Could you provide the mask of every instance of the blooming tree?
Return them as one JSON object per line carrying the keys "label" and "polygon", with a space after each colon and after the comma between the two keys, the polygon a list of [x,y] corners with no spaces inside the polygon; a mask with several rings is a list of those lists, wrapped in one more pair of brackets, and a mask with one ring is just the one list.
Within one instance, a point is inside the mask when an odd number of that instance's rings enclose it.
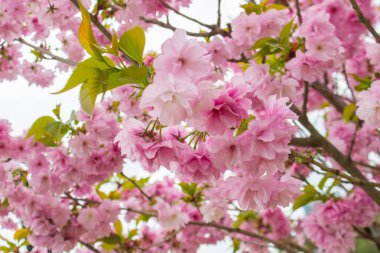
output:
{"label": "blooming tree", "polygon": [[[42,88],[53,85],[56,73],[61,70],[71,74],[67,82],[58,94],[80,86],[80,109],[68,119],[61,118],[60,105],[54,108],[51,115],[41,116],[22,136],[13,136],[9,121],[0,120],[0,209],[1,233],[12,231],[12,236],[1,235],[3,252],[196,252],[201,245],[227,240],[231,245],[231,252],[269,252],[273,247],[283,252],[371,252],[380,249],[380,221],[376,218],[380,204],[380,36],[374,28],[379,16],[371,0],[314,0],[248,1],[241,6],[241,13],[227,24],[221,23],[221,0],[217,0],[217,19],[215,24],[208,24],[184,14],[182,9],[191,8],[191,0],[99,0],[95,1],[63,0],[2,0],[0,7],[0,80],[14,80],[20,76]],[[160,54],[145,50],[145,34],[151,26],[159,26],[173,31],[172,37],[163,42]],[[199,32],[181,30],[169,21],[169,13],[188,19],[201,27]],[[124,169],[135,161],[149,177],[130,176]],[[51,41],[60,41],[59,49],[50,46]],[[169,176],[159,177],[163,170]],[[31,50],[35,58],[28,57]]]}

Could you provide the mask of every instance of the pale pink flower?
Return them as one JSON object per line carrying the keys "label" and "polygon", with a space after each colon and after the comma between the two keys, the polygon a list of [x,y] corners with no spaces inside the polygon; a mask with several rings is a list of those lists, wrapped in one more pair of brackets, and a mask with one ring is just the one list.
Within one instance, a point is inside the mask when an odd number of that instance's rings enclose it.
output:
{"label": "pale pink flower", "polygon": [[177,78],[189,78],[193,80],[197,80],[207,75],[210,67],[210,57],[206,55],[208,53],[195,39],[188,40],[185,31],[177,28],[172,38],[167,40],[162,46],[162,54],[156,58],[153,64],[157,73],[162,75],[171,74]]}
{"label": "pale pink flower", "polygon": [[157,75],[154,80],[154,82],[145,89],[140,101],[140,107],[141,109],[153,107],[153,110],[149,113],[155,118],[157,117],[160,122],[165,125],[173,125],[178,124],[183,120],[190,116],[193,112],[193,107],[198,96],[198,89],[194,84],[187,80],[182,80],[170,74],[165,75]]}
{"label": "pale pink flower", "polygon": [[359,118],[363,120],[370,126],[374,128],[376,128],[380,127],[380,81],[378,80],[371,84],[371,87],[366,91],[364,91],[359,94],[359,98],[357,104],[358,108],[357,109],[357,114]]}
{"label": "pale pink flower", "polygon": [[300,51],[296,51],[296,57],[292,59],[286,63],[286,67],[289,71],[293,77],[299,80],[304,80],[309,82],[313,82],[323,75],[323,65],[315,59],[309,56],[308,56]]}
{"label": "pale pink flower", "polygon": [[226,215],[225,206],[221,205],[222,204],[218,201],[215,201],[213,200],[206,203],[203,203],[200,208],[200,210],[203,216],[204,221],[207,222],[217,221],[224,217]]}
{"label": "pale pink flower", "polygon": [[189,218],[187,214],[181,211],[179,206],[171,206],[167,203],[161,200],[159,200],[157,204],[156,203],[158,214],[158,220],[160,224],[164,229],[169,230],[177,230],[184,226],[189,220]]}

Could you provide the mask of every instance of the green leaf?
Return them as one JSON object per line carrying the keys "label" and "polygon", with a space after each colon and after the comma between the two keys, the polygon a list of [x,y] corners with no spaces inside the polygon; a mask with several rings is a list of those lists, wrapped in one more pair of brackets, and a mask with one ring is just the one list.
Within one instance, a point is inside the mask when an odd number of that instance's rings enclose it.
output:
{"label": "green leaf", "polygon": [[95,77],[93,77],[83,84],[80,91],[80,103],[82,108],[87,114],[91,115],[95,106],[96,99],[101,90],[101,88],[99,84],[100,82],[99,78]]}
{"label": "green leaf", "polygon": [[93,57],[90,58],[85,60],[77,65],[69,79],[64,88],[63,88],[59,91],[52,94],[57,94],[65,92],[72,89],[85,82],[89,79],[89,77],[101,70],[103,71],[112,68],[109,66],[114,66],[112,60],[107,57],[104,57],[105,62],[101,61],[100,61]]}
{"label": "green leaf", "polygon": [[249,2],[249,3],[241,5],[241,6],[245,11],[247,15],[248,15],[254,12],[254,13],[259,14],[263,13],[262,12],[262,7],[259,5],[253,2]]}
{"label": "green leaf", "polygon": [[133,229],[129,231],[128,236],[128,237],[126,238],[131,239],[135,236],[138,235],[138,229]]}
{"label": "green leaf", "polygon": [[123,237],[123,227],[121,222],[118,218],[118,220],[114,222],[114,226],[116,234],[120,236],[121,237]]}
{"label": "green leaf", "polygon": [[188,183],[183,182],[179,183],[179,184],[182,189],[182,191],[190,196],[194,196],[195,193],[197,188],[197,184],[195,183]]}
{"label": "green leaf", "polygon": [[119,43],[117,35],[115,31],[113,31],[111,46],[107,51],[109,53],[116,56],[119,56]]}
{"label": "green leaf", "polygon": [[45,129],[45,133],[49,136],[58,141],[62,139],[65,134],[67,133],[68,129],[66,125],[61,122],[57,121],[58,122],[54,122],[47,125]]}
{"label": "green leaf", "polygon": [[121,243],[121,239],[118,235],[114,234],[111,234],[111,235],[101,239],[102,242],[103,240],[103,242],[111,245],[115,245],[119,243],[120,241]]}
{"label": "green leaf", "polygon": [[143,58],[143,53],[145,46],[145,35],[144,31],[141,27],[137,26],[122,34],[119,40],[119,42],[120,46],[130,58],[134,60],[140,64],[142,64]]}
{"label": "green leaf", "polygon": [[323,189],[327,181],[330,177],[327,172],[326,174],[320,181],[318,185],[318,187],[320,190],[324,190]]}
{"label": "green leaf", "polygon": [[42,116],[35,121],[29,130],[26,137],[28,138],[29,137],[34,136],[34,139],[37,141],[43,137],[46,132],[46,130],[45,130],[48,125],[56,121],[53,118],[49,116]]}
{"label": "green leaf", "polygon": [[116,248],[117,244],[112,244],[104,243],[101,245],[102,249],[103,249],[107,252],[111,252],[112,251]]}
{"label": "green leaf", "polygon": [[256,118],[252,115],[248,115],[250,116],[246,119],[242,120],[242,121],[239,127],[236,132],[236,134],[237,136],[245,132],[248,128],[249,123],[254,119]]}
{"label": "green leaf", "polygon": [[56,106],[53,110],[54,115],[59,119],[60,119],[60,114],[61,104],[60,104],[56,105]]}
{"label": "green leaf", "polygon": [[93,33],[91,25],[91,19],[90,15],[83,5],[82,4],[80,0],[78,0],[78,4],[82,15],[82,21],[79,28],[78,33],[78,38],[83,48],[92,56],[96,58],[101,61],[103,61],[103,57],[97,47],[97,42]]}
{"label": "green leaf", "polygon": [[279,45],[279,41],[277,39],[270,37],[264,37],[258,40],[257,40],[253,47],[250,49],[257,49],[267,47],[278,47]]}
{"label": "green leaf", "polygon": [[356,105],[354,104],[350,104],[346,106],[343,111],[343,118],[346,122],[350,122],[354,114],[356,109]]}
{"label": "green leaf", "polygon": [[378,253],[380,252],[376,245],[373,241],[367,239],[361,238],[356,238],[356,246],[354,251],[351,252],[354,253]]}
{"label": "green leaf", "polygon": [[237,239],[233,239],[233,253],[235,253],[239,251],[240,247],[240,240]]}
{"label": "green leaf", "polygon": [[0,252],[2,252],[6,253],[11,252],[11,249],[5,246],[0,246]]}
{"label": "green leaf", "polygon": [[149,221],[149,220],[151,216],[143,214],[141,214],[136,220],[137,226],[141,221],[145,222]]}
{"label": "green leaf", "polygon": [[14,236],[14,239],[19,241],[27,237],[30,232],[29,230],[24,228],[21,228],[19,229],[15,232],[13,238]]}
{"label": "green leaf", "polygon": [[108,80],[108,89],[110,90],[123,85],[128,84],[140,84],[146,82],[148,74],[148,68],[142,66],[140,67],[136,66],[132,66],[121,70],[110,73]]}
{"label": "green leaf", "polygon": [[289,38],[290,38],[293,25],[294,20],[293,19],[285,25],[280,33],[280,44],[283,46],[287,47],[289,44]]}
{"label": "green leaf", "polygon": [[304,189],[304,194],[301,195],[297,197],[294,203],[293,207],[293,211],[297,210],[298,208],[302,207],[311,202],[315,200],[318,193],[318,192],[313,186],[309,185],[306,185]]}

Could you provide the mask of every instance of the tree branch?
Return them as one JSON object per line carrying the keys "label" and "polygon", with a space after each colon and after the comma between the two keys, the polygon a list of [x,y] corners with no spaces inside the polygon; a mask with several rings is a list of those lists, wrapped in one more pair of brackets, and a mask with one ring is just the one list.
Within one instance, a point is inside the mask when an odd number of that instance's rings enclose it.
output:
{"label": "tree branch", "polygon": [[164,1],[163,0],[159,0],[162,5],[176,13],[178,15],[183,17],[200,25],[206,27],[210,29],[213,29],[214,27],[214,25],[210,25],[202,22],[198,20],[186,15],[182,13],[176,9],[172,7]]}
{"label": "tree branch", "polygon": [[[319,133],[309,121],[307,117],[304,116],[296,106],[292,105],[291,108],[295,113],[299,115],[299,121],[310,133],[316,140],[320,145],[321,148],[341,166],[345,170],[352,176],[355,177],[364,182],[368,182],[368,181],[359,170],[351,159],[347,159],[347,157],[341,153],[338,149]],[[361,186],[361,188],[368,193],[371,198],[380,206],[380,192],[373,187],[367,184]]]}
{"label": "tree branch", "polygon": [[93,252],[98,253],[100,253],[100,251],[95,248],[95,247],[88,243],[84,242],[80,240],[78,241],[88,249]]}
{"label": "tree branch", "polygon": [[369,20],[365,17],[356,0],[350,0],[352,6],[356,13],[358,17],[360,22],[364,24],[367,29],[374,37],[376,41],[376,42],[380,44],[380,35],[379,35],[371,24]]}
{"label": "tree branch", "polygon": [[286,241],[278,241],[272,240],[264,236],[237,228],[228,227],[214,223],[207,223],[192,221],[191,221],[187,224],[191,225],[207,227],[212,227],[217,229],[226,231],[232,233],[236,233],[248,236],[252,238],[258,239],[269,243],[273,243],[274,245],[280,249],[290,252],[296,252],[300,251],[308,253],[312,251],[310,251],[292,242]]}
{"label": "tree branch", "polygon": [[120,174],[133,184],[139,191],[140,193],[150,201],[152,200],[152,197],[150,196],[146,193],[145,192],[136,182],[137,181],[135,181],[127,176],[122,172],[120,172]]}
{"label": "tree branch", "polygon": [[374,187],[380,187],[379,183],[370,182],[368,181],[364,181],[346,174],[342,171],[337,169],[327,167],[327,166],[320,162],[316,161],[313,157],[304,155],[297,152],[293,150],[291,154],[295,157],[301,158],[303,164],[312,164],[318,167],[322,170],[326,172],[328,172],[334,175],[338,176],[347,180],[351,183],[359,186],[366,185]]}
{"label": "tree branch", "polygon": [[296,9],[297,15],[299,22],[299,24],[302,24],[303,21],[302,18],[301,10],[299,0],[295,0]]}
{"label": "tree branch", "polygon": [[217,15],[217,26],[219,26],[220,28],[221,22],[221,0],[218,0],[218,4]]}
{"label": "tree branch", "polygon": [[345,102],[341,100],[341,98],[337,95],[333,93],[326,87],[317,82],[311,84],[314,89],[323,96],[324,96],[329,103],[333,105],[338,112],[343,113],[343,111],[346,106]]}
{"label": "tree branch", "polygon": [[47,55],[48,56],[52,58],[50,59],[56,60],[63,63],[73,66],[77,66],[77,62],[73,61],[72,60],[63,58],[52,53],[47,49],[45,48],[36,46],[28,42],[21,38],[19,38],[15,40],[39,52],[43,55]]}

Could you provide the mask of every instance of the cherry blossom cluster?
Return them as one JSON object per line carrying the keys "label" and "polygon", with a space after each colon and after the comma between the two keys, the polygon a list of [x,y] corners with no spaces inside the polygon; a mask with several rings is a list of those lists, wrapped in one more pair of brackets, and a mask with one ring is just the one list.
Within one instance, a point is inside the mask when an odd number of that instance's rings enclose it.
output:
{"label": "cherry blossom cluster", "polygon": [[[72,113],[69,120],[61,118],[59,105],[53,111],[55,117],[43,116],[26,132],[19,136],[13,136],[9,121],[0,120],[0,223],[5,233],[11,231],[12,237],[0,235],[4,252],[196,252],[204,245],[229,240],[235,252],[270,252],[271,246],[285,252],[352,252],[359,238],[378,248],[380,192],[379,138],[380,116],[380,37],[373,28],[379,19],[373,4],[370,0],[248,1],[242,3],[240,14],[223,24],[219,8],[217,24],[206,24],[182,13],[182,8],[191,8],[191,0],[59,1],[17,1],[5,0],[0,7],[0,80],[14,80],[19,76],[42,87],[53,85],[56,71],[69,71],[73,73],[63,91],[81,85],[80,97],[82,109]],[[145,32],[152,24],[173,30],[173,35],[162,44],[160,52],[138,52],[145,47]],[[196,33],[178,28],[169,22],[169,13],[192,21],[206,29]],[[26,48],[31,49],[36,61],[28,61]],[[50,60],[58,61],[55,67],[45,67]],[[58,39],[60,43],[57,51],[53,46]]]}

